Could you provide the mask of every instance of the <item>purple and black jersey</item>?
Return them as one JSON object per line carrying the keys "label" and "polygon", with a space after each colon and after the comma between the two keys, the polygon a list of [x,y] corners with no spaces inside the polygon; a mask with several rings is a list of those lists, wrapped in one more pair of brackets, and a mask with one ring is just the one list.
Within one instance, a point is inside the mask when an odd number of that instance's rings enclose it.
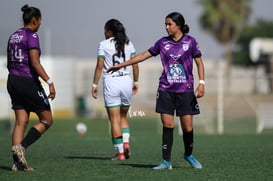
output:
{"label": "purple and black jersey", "polygon": [[194,79],[192,71],[193,67],[193,58],[201,57],[201,52],[198,47],[196,40],[192,37],[188,35],[184,35],[177,43],[170,37],[164,37],[158,40],[148,51],[154,56],[160,55],[163,67],[163,71],[160,77],[159,81],[159,85],[158,89],[162,91],[181,93],[184,92],[194,92]]}
{"label": "purple and black jersey", "polygon": [[29,51],[29,50],[34,49],[38,49],[40,56],[41,52],[39,42],[39,38],[37,33],[29,29],[25,28],[20,28],[10,36],[8,42],[7,53],[8,69],[10,74],[20,76],[24,76],[37,78],[38,76],[30,64]]}

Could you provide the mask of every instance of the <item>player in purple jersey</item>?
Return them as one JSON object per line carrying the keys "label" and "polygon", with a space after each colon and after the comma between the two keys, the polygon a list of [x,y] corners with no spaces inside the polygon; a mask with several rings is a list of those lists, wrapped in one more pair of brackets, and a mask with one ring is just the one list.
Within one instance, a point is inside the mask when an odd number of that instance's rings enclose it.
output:
{"label": "player in purple jersey", "polygon": [[[24,5],[21,9],[23,12],[23,18],[24,26],[16,31],[9,37],[7,49],[7,67],[9,72],[7,84],[7,88],[11,99],[12,107],[15,113],[15,118],[16,120],[12,135],[12,146],[11,150],[13,154],[13,161],[12,170],[15,171],[20,170],[29,171],[34,170],[28,164],[25,157],[25,149],[39,139],[42,134],[52,125],[53,121],[50,105],[48,99],[54,99],[56,94],[53,82],[49,77],[42,65],[40,63],[40,56],[41,52],[39,42],[39,38],[37,32],[41,24],[42,15],[39,9],[34,7],[29,7],[28,5]],[[39,122],[33,125],[25,137],[24,138],[24,133],[29,121],[30,112],[35,112],[39,118]],[[39,77],[49,84],[49,95],[47,96],[40,82]]]}
{"label": "player in purple jersey", "polygon": [[[193,115],[199,114],[199,106],[196,98],[203,97],[205,92],[205,83],[204,79],[205,75],[203,62],[201,57],[201,53],[198,47],[196,40],[191,36],[186,34],[189,32],[189,26],[185,22],[184,18],[179,12],[173,12],[166,16],[165,21],[165,26],[168,36],[159,39],[153,46],[143,53],[139,54],[127,61],[109,68],[107,72],[114,72],[118,70],[122,67],[141,62],[153,56],[161,55],[160,56],[163,68],[159,81],[156,104],[156,112],[160,113],[163,126],[162,145],[162,153],[163,161],[157,166],[153,167],[154,170],[172,169],[171,158],[171,154],[173,141],[174,119],[174,111],[179,118],[183,132],[184,151],[184,159],[189,162],[193,168],[201,169],[203,167],[197,159],[192,155],[193,149]],[[194,91],[193,62],[194,59],[197,68],[199,79],[199,84]]]}

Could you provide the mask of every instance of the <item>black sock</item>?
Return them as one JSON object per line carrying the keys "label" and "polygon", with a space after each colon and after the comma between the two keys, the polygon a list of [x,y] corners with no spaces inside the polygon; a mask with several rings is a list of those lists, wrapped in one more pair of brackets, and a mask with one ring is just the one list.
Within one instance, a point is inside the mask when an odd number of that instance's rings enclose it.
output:
{"label": "black sock", "polygon": [[36,141],[41,137],[41,134],[36,128],[32,127],[31,128],[26,136],[23,140],[21,144],[25,149]]}
{"label": "black sock", "polygon": [[184,147],[185,152],[184,155],[188,156],[192,154],[193,148],[193,130],[190,132],[183,131],[183,135]]}
{"label": "black sock", "polygon": [[162,144],[162,151],[163,159],[167,161],[170,161],[171,159],[171,154],[173,142],[173,128],[171,128],[163,127]]}

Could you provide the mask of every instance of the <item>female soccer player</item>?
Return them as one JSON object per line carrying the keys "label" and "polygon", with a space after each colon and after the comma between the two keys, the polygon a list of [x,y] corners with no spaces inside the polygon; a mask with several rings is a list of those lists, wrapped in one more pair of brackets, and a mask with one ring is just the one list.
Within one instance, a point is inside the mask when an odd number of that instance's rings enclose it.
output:
{"label": "female soccer player", "polygon": [[125,29],[122,23],[115,19],[111,19],[105,23],[104,32],[106,40],[101,41],[99,44],[97,58],[97,63],[96,68],[94,73],[93,84],[91,93],[94,98],[97,98],[98,92],[97,86],[103,69],[103,92],[105,105],[111,125],[112,142],[114,146],[116,153],[112,160],[124,160],[129,158],[130,154],[130,148],[129,144],[130,130],[129,124],[127,118],[127,114],[131,101],[132,94],[136,94],[138,89],[138,84],[137,84],[139,72],[138,65],[136,64],[133,65],[133,78],[134,82],[132,82],[131,75],[131,67],[125,67],[116,72],[112,74],[105,71],[110,67],[119,64],[126,61],[135,55],[135,49],[133,45],[129,40],[126,34]]}
{"label": "female soccer player", "polygon": [[[200,113],[197,98],[204,96],[205,85],[204,76],[204,67],[199,48],[195,39],[191,36],[186,34],[189,32],[189,26],[185,22],[184,18],[179,12],[173,12],[166,16],[165,21],[165,26],[168,36],[161,38],[150,48],[146,51],[121,64],[119,64],[109,68],[107,72],[114,72],[123,67],[143,61],[153,56],[160,55],[161,60],[163,67],[163,71],[160,77],[157,95],[156,108],[156,112],[160,113],[163,126],[162,145],[162,151],[163,161],[157,166],[152,168],[156,170],[167,169],[172,169],[171,158],[171,153],[173,141],[173,132],[175,124],[174,121],[174,112],[176,112],[176,116],[180,117],[181,127],[183,131],[184,150],[185,148],[184,159],[189,162],[192,167],[201,169],[202,165],[198,162],[192,154],[193,150],[193,115]],[[194,93],[194,79],[192,70],[193,68],[193,58],[195,61],[199,77],[199,83]]]}
{"label": "female soccer player", "polygon": [[[13,154],[13,161],[12,170],[15,171],[20,170],[29,171],[34,170],[28,164],[25,158],[25,149],[33,143],[40,138],[40,137],[51,125],[53,121],[49,102],[49,98],[53,100],[55,97],[55,90],[53,82],[48,75],[40,62],[40,56],[41,52],[39,42],[39,38],[37,32],[41,24],[41,13],[39,9],[34,7],[29,7],[28,5],[24,5],[21,9],[23,12],[23,18],[24,26],[9,36],[7,51],[7,67],[9,72],[7,84],[7,88],[11,99],[12,107],[15,113],[15,118],[16,120],[12,135],[12,146],[11,150]],[[35,112],[39,119],[39,121],[31,127],[27,135],[24,137],[25,128],[26,128],[29,121],[30,112]],[[40,82],[39,77],[49,84],[49,95],[47,96]]]}

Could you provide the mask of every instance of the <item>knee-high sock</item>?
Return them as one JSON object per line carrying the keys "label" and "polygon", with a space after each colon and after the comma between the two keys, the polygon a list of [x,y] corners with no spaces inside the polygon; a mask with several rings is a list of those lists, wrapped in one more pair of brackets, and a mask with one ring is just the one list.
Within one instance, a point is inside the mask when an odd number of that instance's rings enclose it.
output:
{"label": "knee-high sock", "polygon": [[184,155],[188,156],[192,154],[193,148],[193,130],[190,132],[183,131],[183,135],[184,147],[184,151],[185,149]]}
{"label": "knee-high sock", "polygon": [[21,144],[25,149],[36,141],[41,137],[41,134],[36,128],[32,127],[31,128],[26,136],[23,140]]}
{"label": "knee-high sock", "polygon": [[130,137],[130,128],[122,128],[122,132],[123,142],[125,142],[129,143]]}
{"label": "knee-high sock", "polygon": [[173,142],[173,128],[171,128],[163,127],[162,144],[162,155],[164,160],[169,161],[171,160],[171,154]]}
{"label": "knee-high sock", "polygon": [[112,138],[112,141],[114,148],[117,154],[118,153],[123,153],[124,152],[123,147],[123,139],[121,135],[120,137],[114,138]]}

